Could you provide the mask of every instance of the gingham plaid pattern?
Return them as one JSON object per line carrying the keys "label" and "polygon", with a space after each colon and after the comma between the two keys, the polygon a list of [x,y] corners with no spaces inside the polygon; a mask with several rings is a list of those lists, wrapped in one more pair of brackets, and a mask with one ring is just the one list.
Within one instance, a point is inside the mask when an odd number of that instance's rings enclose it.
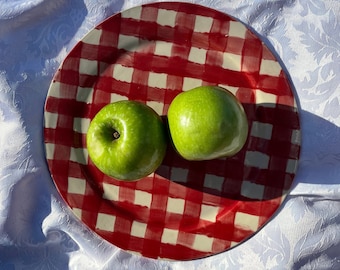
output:
{"label": "gingham plaid pattern", "polygon": [[[96,27],[71,51],[57,72],[51,85],[45,105],[45,125],[44,129],[47,161],[54,181],[61,195],[79,218],[91,229],[108,241],[124,249],[147,257],[183,260],[199,258],[224,251],[248,238],[264,225],[281,204],[292,183],[296,170],[300,149],[300,129],[297,108],[292,90],[285,74],[275,57],[261,41],[241,23],[218,11],[187,3],[155,3],[133,8],[113,16]],[[163,163],[155,173],[140,181],[129,183],[121,182],[103,175],[91,162],[87,154],[85,135],[91,119],[105,104],[124,99],[139,100],[154,108],[161,115],[166,115],[170,103],[177,94],[196,86],[210,84],[219,85],[232,91],[244,105],[249,123],[249,135],[245,146],[235,157],[208,161],[192,162],[181,159],[170,145]]]}

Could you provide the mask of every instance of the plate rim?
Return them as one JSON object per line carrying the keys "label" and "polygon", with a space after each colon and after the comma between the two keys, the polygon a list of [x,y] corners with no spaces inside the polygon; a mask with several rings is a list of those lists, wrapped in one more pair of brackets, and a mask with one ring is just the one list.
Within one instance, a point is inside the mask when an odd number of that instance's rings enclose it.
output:
{"label": "plate rim", "polygon": [[[157,3],[145,4],[141,5],[130,8],[117,13],[107,18],[98,24],[94,27],[82,38],[76,44],[70,51],[65,58],[61,63],[56,73],[57,74],[62,67],[65,60],[69,57],[79,44],[81,42],[88,37],[101,25],[112,19],[113,17],[118,16],[123,13],[140,7],[147,6],[155,6],[158,8],[165,3],[171,4],[176,3],[183,5],[187,5],[198,6],[204,9],[208,9],[212,12],[220,13],[224,16],[228,17],[237,22],[245,26],[247,30],[251,32],[256,38],[260,40],[263,45],[264,46],[269,49],[271,53],[273,53],[271,49],[263,42],[262,38],[247,25],[246,25],[234,17],[228,14],[214,9],[209,7],[197,4],[182,2],[155,2]],[[50,96],[50,91],[53,87],[54,80],[56,75],[54,75],[53,79],[50,85],[46,99],[46,102],[44,108],[44,125],[50,119],[46,113],[46,105],[47,101]],[[271,217],[252,234],[250,235],[242,241],[236,244],[238,245],[242,243],[257,233],[264,226],[273,218]],[[274,54],[275,60],[279,63],[282,68],[287,80],[289,80],[287,72],[282,65],[281,61]],[[295,101],[296,101],[296,96],[294,90],[293,84],[289,81],[289,86]],[[51,173],[51,177],[60,195],[61,194],[58,183],[57,184],[54,177]],[[62,197],[68,207],[74,212],[68,200]],[[277,209],[272,216],[278,211],[282,205],[282,202]],[[44,137],[44,145],[46,150],[46,145],[45,136]],[[301,134],[299,143],[301,144]],[[298,105],[295,109],[299,110]],[[79,218],[82,223],[85,222]],[[134,251],[126,250],[129,252],[133,252]],[[90,230],[96,233],[93,229]],[[298,159],[299,159],[300,154],[299,152]],[[166,257],[161,259],[167,259]],[[193,258],[187,258],[190,259],[195,259]],[[296,167],[295,174],[297,170]],[[208,255],[203,257],[210,256]],[[48,164],[49,170],[50,168]],[[45,131],[45,125],[44,128]]]}

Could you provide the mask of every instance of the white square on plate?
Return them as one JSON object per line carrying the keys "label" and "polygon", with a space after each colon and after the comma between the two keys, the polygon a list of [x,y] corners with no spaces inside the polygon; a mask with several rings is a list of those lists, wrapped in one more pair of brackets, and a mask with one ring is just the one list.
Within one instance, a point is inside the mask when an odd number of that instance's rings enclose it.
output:
{"label": "white square on plate", "polygon": [[190,52],[188,58],[189,61],[200,64],[204,64],[206,60],[206,58],[207,50],[194,47],[191,47]]}
{"label": "white square on plate", "polygon": [[75,215],[77,217],[80,219],[81,219],[82,213],[82,209],[76,208],[72,208],[72,211]]}
{"label": "white square on plate", "polygon": [[135,191],[135,197],[134,202],[137,206],[138,205],[149,207],[151,206],[152,196],[153,195],[149,193],[144,191],[136,190]]}
{"label": "white square on plate", "polygon": [[141,18],[141,14],[142,8],[141,6],[138,6],[130,9],[128,9],[121,13],[121,17],[124,18],[129,18],[139,20]]}
{"label": "white square on plate", "polygon": [[114,185],[106,183],[103,183],[103,198],[108,200],[117,201],[119,200],[119,186]]}
{"label": "white square on plate", "polygon": [[262,91],[262,90],[257,89],[256,91],[255,89],[255,98],[256,104],[265,104],[266,107],[275,107],[277,102],[277,95],[276,95]]}
{"label": "white square on plate", "polygon": [[128,97],[123,95],[120,95],[115,93],[111,93],[110,98],[111,103],[123,100],[128,100]]}
{"label": "white square on plate", "polygon": [[269,140],[270,138],[271,140],[273,126],[272,124],[257,122],[258,121],[253,121],[251,131],[251,136],[252,136]]}
{"label": "white square on plate", "polygon": [[78,86],[77,91],[76,100],[81,102],[92,103],[93,89],[94,88],[87,88]]}
{"label": "white square on plate", "polygon": [[260,74],[262,75],[279,76],[282,70],[280,65],[277,61],[262,59],[260,69]]}
{"label": "white square on plate", "polygon": [[235,218],[234,222],[235,226],[239,226],[239,227],[253,231],[256,231],[258,228],[259,222],[259,218],[260,217],[249,214],[240,212],[237,212],[235,216]]}
{"label": "white square on plate", "polygon": [[135,51],[138,47],[140,43],[139,38],[137,37],[126,35],[121,34],[119,35],[118,44],[118,49],[123,49],[129,51]]}
{"label": "white square on plate", "polygon": [[205,235],[196,235],[195,238],[193,245],[193,249],[198,250],[204,252],[211,252],[212,250],[212,249],[214,238],[209,237]]}
{"label": "white square on plate", "polygon": [[187,181],[188,169],[187,169],[172,167],[171,172],[171,179],[173,179],[177,182],[181,182],[185,183]]}
{"label": "white square on plate", "polygon": [[244,39],[246,34],[247,29],[242,23],[234,21],[230,21],[229,30],[229,36],[233,37],[237,37],[242,38]]}
{"label": "white square on plate", "polygon": [[73,121],[73,130],[80,133],[85,134],[86,134],[90,124],[90,119],[86,118],[79,118],[75,117]]}
{"label": "white square on plate", "polygon": [[145,237],[146,229],[147,229],[147,225],[144,223],[143,223],[137,221],[133,221],[131,229],[131,235],[134,236],[138,237],[143,238]]}
{"label": "white square on plate", "polygon": [[150,107],[155,110],[157,114],[161,115],[163,114],[163,110],[164,104],[162,102],[152,101],[147,101],[146,104]]}
{"label": "white square on plate", "polygon": [[229,91],[234,95],[236,95],[236,94],[239,89],[239,87],[229,86],[230,85],[219,84],[219,86],[228,90]]}
{"label": "white square on plate", "polygon": [[256,151],[247,151],[246,153],[245,160],[244,164],[248,166],[257,167],[263,169],[267,169],[269,164],[269,156],[263,153]]}
{"label": "white square on plate", "polygon": [[213,18],[204,16],[196,15],[195,22],[195,24],[194,31],[197,32],[205,33],[210,32],[212,26],[213,20]]}
{"label": "white square on plate", "polygon": [[292,130],[291,139],[291,143],[294,144],[299,144],[301,139],[301,131],[299,130]]}
{"label": "white square on plate", "polygon": [[61,83],[56,81],[56,83],[55,81],[52,85],[52,87],[49,92],[50,93],[48,93],[50,97],[53,97],[60,98],[60,89],[62,85]]}
{"label": "white square on plate", "polygon": [[98,75],[98,62],[95,60],[91,60],[80,58],[79,63],[79,73],[81,74],[92,75],[94,76]]}
{"label": "white square on plate", "polygon": [[212,222],[216,222],[216,217],[219,211],[219,207],[218,207],[207,205],[202,204],[201,206],[200,219]]}
{"label": "white square on plate", "polygon": [[173,43],[160,41],[158,41],[155,43],[155,47],[154,54],[157,55],[170,57],[171,56]]}
{"label": "white square on plate", "polygon": [[265,186],[257,184],[249,182],[250,181],[243,181],[241,189],[241,194],[247,198],[256,199],[262,200],[263,198]]}
{"label": "white square on plate", "polygon": [[83,38],[83,42],[88,44],[95,45],[99,45],[100,43],[100,39],[102,34],[102,30],[100,29],[93,29],[90,34],[86,36]]}
{"label": "white square on plate", "polygon": [[203,81],[200,79],[192,78],[188,77],[184,77],[183,82],[182,90],[185,91],[187,91],[191,89],[202,85]]}
{"label": "white square on plate", "polygon": [[167,74],[163,73],[158,73],[150,72],[149,75],[148,80],[148,84],[150,87],[165,88],[166,88],[167,78]]}
{"label": "white square on plate", "polygon": [[294,173],[296,171],[297,165],[298,164],[297,160],[292,159],[288,159],[287,161],[286,168],[286,173]]}
{"label": "white square on plate", "polygon": [[46,128],[50,128],[55,129],[57,126],[58,115],[57,113],[53,113],[49,112],[46,111],[45,113],[45,117],[47,121],[45,121],[45,126]]}
{"label": "white square on plate", "polygon": [[170,198],[169,196],[167,203],[167,212],[175,213],[178,214],[182,214],[184,213],[185,201],[183,199],[175,198]]}
{"label": "white square on plate", "polygon": [[178,230],[168,229],[169,228],[164,228],[163,233],[161,238],[161,242],[164,243],[171,244],[175,245],[177,242],[177,240],[179,232]]}
{"label": "white square on plate", "polygon": [[84,195],[86,190],[86,181],[83,179],[71,177],[68,177],[68,193],[75,194],[77,194]]}
{"label": "white square on plate", "polygon": [[126,67],[119,64],[118,64],[114,66],[113,74],[113,78],[119,81],[121,81],[131,83],[134,69],[130,67]]}
{"label": "white square on plate", "polygon": [[45,145],[46,153],[46,157],[48,160],[52,160],[54,157],[55,144],[51,143],[46,143]]}
{"label": "white square on plate", "polygon": [[237,54],[229,53],[223,53],[223,60],[222,67],[229,70],[237,71],[241,71],[241,66],[242,56]]}
{"label": "white square on plate", "polygon": [[233,247],[237,245],[238,243],[239,245],[239,242],[231,241],[230,246],[231,247]]}
{"label": "white square on plate", "polygon": [[116,218],[117,217],[103,213],[98,213],[97,217],[96,228],[99,229],[112,232],[114,231],[114,227]]}
{"label": "white square on plate", "polygon": [[175,11],[160,9],[159,8],[157,18],[157,22],[159,25],[166,26],[174,27],[175,25],[176,20],[177,12]]}
{"label": "white square on plate", "polygon": [[70,160],[81,164],[86,165],[87,164],[88,156],[88,152],[86,148],[77,148],[71,147],[70,150]]}
{"label": "white square on plate", "polygon": [[205,187],[221,191],[222,190],[222,186],[224,181],[224,178],[223,177],[211,174],[206,174],[205,176],[204,183],[204,187]]}

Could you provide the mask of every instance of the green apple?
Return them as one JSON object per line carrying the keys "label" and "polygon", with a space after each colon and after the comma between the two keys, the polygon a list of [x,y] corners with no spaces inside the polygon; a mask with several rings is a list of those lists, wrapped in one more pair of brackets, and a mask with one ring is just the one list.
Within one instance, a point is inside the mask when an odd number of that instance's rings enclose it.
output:
{"label": "green apple", "polygon": [[235,155],[244,146],[248,133],[248,124],[246,115],[243,106],[231,92],[223,88],[215,86],[201,86],[178,94],[171,103],[168,110],[168,121],[170,133],[174,146],[178,153],[184,158],[188,160],[208,160],[223,157],[229,157]]}
{"label": "green apple", "polygon": [[105,174],[120,180],[132,181],[140,179],[150,174],[156,170],[161,163],[165,155],[167,143],[167,133],[160,116],[150,107],[140,102],[136,101],[125,100],[112,103],[105,106],[95,115],[90,124],[86,137],[87,147],[89,156],[98,169]]}

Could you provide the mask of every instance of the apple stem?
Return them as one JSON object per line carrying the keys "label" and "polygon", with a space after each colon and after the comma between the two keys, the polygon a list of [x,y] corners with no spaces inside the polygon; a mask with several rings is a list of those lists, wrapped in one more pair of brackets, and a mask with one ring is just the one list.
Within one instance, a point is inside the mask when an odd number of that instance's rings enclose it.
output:
{"label": "apple stem", "polygon": [[119,132],[115,130],[112,135],[113,135],[113,139],[115,140],[119,138],[120,136]]}

